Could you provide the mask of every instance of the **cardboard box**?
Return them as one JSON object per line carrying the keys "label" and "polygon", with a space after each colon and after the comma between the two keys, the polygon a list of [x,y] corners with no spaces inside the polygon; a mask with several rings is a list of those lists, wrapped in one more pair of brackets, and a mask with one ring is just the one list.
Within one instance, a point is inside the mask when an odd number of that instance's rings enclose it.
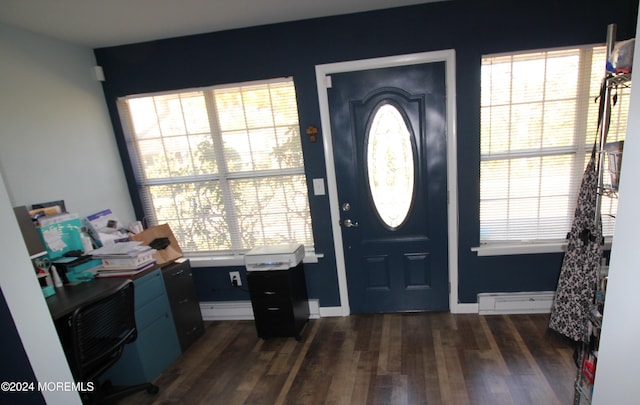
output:
{"label": "cardboard box", "polygon": [[154,256],[157,265],[162,266],[172,263],[177,259],[183,256],[183,253],[169,225],[167,224],[163,224],[161,225],[155,226],[136,234],[130,236],[130,240],[135,241],[140,241],[143,245],[147,245],[157,250]]}

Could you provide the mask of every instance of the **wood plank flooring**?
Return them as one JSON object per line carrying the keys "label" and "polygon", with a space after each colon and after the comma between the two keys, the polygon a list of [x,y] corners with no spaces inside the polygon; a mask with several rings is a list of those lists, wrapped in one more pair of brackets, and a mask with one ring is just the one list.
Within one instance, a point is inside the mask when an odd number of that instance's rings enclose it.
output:
{"label": "wood plank flooring", "polygon": [[122,400],[120,404],[222,404],[226,405],[293,404],[432,404],[489,404],[546,405],[571,403],[576,368],[572,358],[574,348],[566,340],[548,329],[548,314],[534,315],[504,315],[482,316],[473,314],[424,313],[401,313],[395,314],[355,315],[342,318],[324,318],[310,321],[303,331],[300,343],[292,338],[276,338],[265,341],[257,338],[253,321],[233,321],[207,322],[205,334],[155,381],[160,387],[160,393],[154,396],[139,393]]}

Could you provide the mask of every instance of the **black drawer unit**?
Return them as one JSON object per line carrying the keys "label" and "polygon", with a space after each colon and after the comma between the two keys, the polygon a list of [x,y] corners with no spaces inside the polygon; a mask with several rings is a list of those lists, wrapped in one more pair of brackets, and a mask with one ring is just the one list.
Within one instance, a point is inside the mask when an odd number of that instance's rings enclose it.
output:
{"label": "black drawer unit", "polygon": [[199,304],[194,283],[192,277],[192,273],[189,260],[185,259],[178,259],[177,261],[162,268],[163,275],[177,334],[181,349],[184,353],[198,338],[204,334],[204,326]]}
{"label": "black drawer unit", "polygon": [[301,338],[300,334],[309,317],[309,311],[307,291],[303,263],[301,262],[296,266],[285,270],[247,271],[247,277],[258,337],[265,339],[272,337],[294,337],[298,342]]}

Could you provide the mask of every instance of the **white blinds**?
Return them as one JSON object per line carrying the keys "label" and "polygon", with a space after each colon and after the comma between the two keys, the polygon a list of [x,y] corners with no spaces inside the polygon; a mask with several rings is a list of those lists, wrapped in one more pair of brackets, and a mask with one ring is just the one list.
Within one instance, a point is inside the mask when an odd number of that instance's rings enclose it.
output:
{"label": "white blinds", "polygon": [[[598,96],[605,65],[605,47],[585,47],[581,48],[542,51],[484,57],[482,63],[481,119],[481,168],[480,237],[482,242],[565,239],[573,218],[578,188],[597,133]],[[629,91],[622,90],[618,96],[608,141],[624,138]],[[603,228],[605,235],[612,235],[617,202],[615,198],[604,197],[603,202]]]}
{"label": "white blinds", "polygon": [[150,224],[169,223],[184,252],[241,252],[258,245],[288,242],[303,242],[307,248],[313,248],[313,240],[301,146],[294,83],[289,79],[160,94],[126,97],[119,102],[146,215]]}

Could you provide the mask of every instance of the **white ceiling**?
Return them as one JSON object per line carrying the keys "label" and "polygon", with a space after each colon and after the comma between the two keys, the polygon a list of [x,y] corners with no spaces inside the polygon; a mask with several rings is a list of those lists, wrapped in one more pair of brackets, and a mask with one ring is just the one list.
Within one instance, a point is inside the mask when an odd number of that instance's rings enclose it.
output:
{"label": "white ceiling", "polygon": [[431,2],[440,0],[0,0],[0,22],[16,27],[76,44],[93,48],[126,44],[173,37],[274,23],[358,12]]}

